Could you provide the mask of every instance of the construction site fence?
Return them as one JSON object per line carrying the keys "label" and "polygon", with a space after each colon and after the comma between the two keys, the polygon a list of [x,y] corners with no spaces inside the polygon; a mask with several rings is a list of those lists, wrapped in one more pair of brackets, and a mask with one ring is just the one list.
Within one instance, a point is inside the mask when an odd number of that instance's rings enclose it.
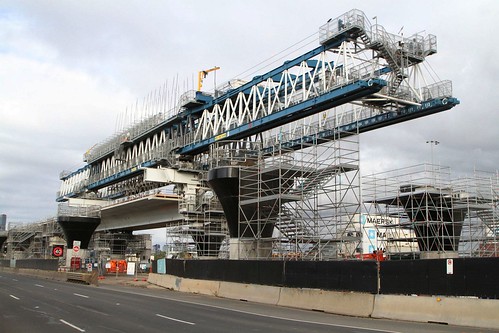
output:
{"label": "construction site fence", "polygon": [[[276,261],[254,260],[186,260],[166,259],[166,269],[164,273],[186,278],[220,281],[299,288],[312,288],[328,290],[348,290],[360,292],[377,293],[377,263],[373,261],[354,262],[350,261]],[[157,266],[158,269],[163,265],[153,265],[153,271],[162,274],[154,270]]]}
{"label": "construction site fence", "polygon": [[58,271],[59,259],[2,259],[0,262],[0,267],[20,268],[25,269],[33,269],[53,271]]}
{"label": "construction site fence", "polygon": [[390,261],[284,261],[254,260],[189,260],[167,259],[160,263],[153,263],[152,268],[154,273],[167,274],[185,278],[297,288],[310,288],[328,290],[360,292],[375,294],[464,296],[485,299],[499,299],[499,257],[492,258],[470,258],[442,259]]}

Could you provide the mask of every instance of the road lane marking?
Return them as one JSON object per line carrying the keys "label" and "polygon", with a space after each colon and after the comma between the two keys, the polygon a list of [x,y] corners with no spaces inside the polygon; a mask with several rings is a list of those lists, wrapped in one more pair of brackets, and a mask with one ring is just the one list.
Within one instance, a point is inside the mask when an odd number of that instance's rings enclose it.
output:
{"label": "road lane marking", "polygon": [[17,300],[21,299],[13,295],[10,295],[10,297],[15,299]]}
{"label": "road lane marking", "polygon": [[85,332],[85,330],[78,327],[62,319],[60,319],[60,323],[61,321],[62,323],[71,327],[81,332]]}
{"label": "road lane marking", "polygon": [[90,297],[85,295],[74,293],[73,294],[73,295],[85,298],[89,298]]}
{"label": "road lane marking", "polygon": [[43,288],[44,286],[39,284],[35,284],[35,286]]}
{"label": "road lane marking", "polygon": [[170,317],[164,316],[160,314],[156,314],[156,316],[166,319],[182,323],[191,325],[195,325],[195,323],[185,321],[177,319]]}
{"label": "road lane marking", "polygon": [[18,280],[16,279],[12,279],[13,281],[18,282]]}
{"label": "road lane marking", "polygon": [[94,313],[105,316],[110,316],[109,314],[99,311],[88,308],[89,307],[80,306],[76,305],[78,306],[75,306],[83,311],[86,311]]}
{"label": "road lane marking", "polygon": [[182,303],[189,304],[206,307],[213,308],[256,316],[270,318],[280,320],[298,322],[310,324],[334,327],[353,329],[370,332],[397,333],[401,333],[403,332],[383,329],[370,328],[366,327],[358,326],[354,326],[322,322],[305,320],[286,317],[268,315],[259,313],[241,310],[234,309],[225,307],[190,301],[177,299],[166,297],[154,295],[147,295],[135,292],[125,291],[118,291],[125,293],[138,295],[166,300]]}

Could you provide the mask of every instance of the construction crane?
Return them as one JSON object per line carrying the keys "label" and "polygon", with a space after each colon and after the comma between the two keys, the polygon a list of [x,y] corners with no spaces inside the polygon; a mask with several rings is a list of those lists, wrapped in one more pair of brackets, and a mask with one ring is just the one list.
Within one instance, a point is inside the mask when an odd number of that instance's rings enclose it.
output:
{"label": "construction crane", "polygon": [[209,73],[220,69],[220,67],[216,66],[215,67],[205,70],[199,71],[198,74],[198,91],[201,91],[203,80],[208,74]]}
{"label": "construction crane", "polygon": [[86,151],[84,155],[84,162],[88,162],[87,161],[88,156],[90,156],[90,152],[93,151],[91,150],[99,144],[97,143],[95,144]]}

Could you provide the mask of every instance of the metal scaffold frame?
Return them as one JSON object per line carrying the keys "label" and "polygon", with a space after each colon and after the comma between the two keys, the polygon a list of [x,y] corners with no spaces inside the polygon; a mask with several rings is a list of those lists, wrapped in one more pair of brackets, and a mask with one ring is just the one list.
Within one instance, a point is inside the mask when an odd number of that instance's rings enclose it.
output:
{"label": "metal scaffold frame", "polygon": [[472,176],[459,178],[453,181],[453,187],[456,192],[456,203],[467,206],[467,214],[463,224],[463,229],[461,238],[460,251],[461,256],[472,257],[495,257],[499,256],[499,172],[494,173],[475,170]]}
{"label": "metal scaffold frame", "polygon": [[65,245],[63,232],[56,218],[49,218],[41,222],[33,223],[9,223],[9,228],[8,237],[5,245],[7,249],[6,257],[13,259],[30,259],[35,258],[44,259],[48,259],[52,258],[52,247],[55,245]]}
{"label": "metal scaffold frame", "polygon": [[166,233],[165,254],[167,258],[182,258],[187,259],[208,258],[213,259],[222,258],[228,258],[228,233],[225,221],[219,224],[215,223],[199,224],[202,223],[184,221],[168,225],[166,228]]}
{"label": "metal scaffold frame", "polygon": [[[241,259],[263,259],[270,258],[308,260],[350,259],[355,258],[361,238],[359,226],[355,218],[360,210],[359,142],[356,133],[338,133],[336,140],[324,140],[313,142],[302,141],[300,149],[289,149],[277,146],[270,152],[261,149],[262,145],[258,143],[245,141],[219,143],[212,151],[212,168],[227,166],[238,166],[239,171],[238,230],[239,238],[237,242],[231,242],[229,250],[238,252],[236,256]],[[293,131],[298,138],[314,131],[309,125]]]}
{"label": "metal scaffold frame", "polygon": [[[206,186],[198,186],[195,193],[180,195],[181,199],[179,202],[179,212],[183,214],[185,220],[175,223],[169,223],[166,227],[166,233],[168,253],[176,257],[183,256],[215,258],[225,255],[219,252],[228,235],[227,225],[223,210],[217,198],[211,189],[205,184],[206,172],[201,175],[202,179],[201,183]],[[193,249],[189,244],[194,245]]]}
{"label": "metal scaffold frame", "polygon": [[[450,168],[429,164],[422,164],[363,177],[363,192],[366,215],[384,220],[398,221],[389,225],[381,223],[375,226],[381,231],[392,230],[398,232],[397,236],[387,233],[382,240],[385,245],[382,249],[388,257],[393,259],[406,257],[419,258],[486,256],[497,256],[497,240],[498,212],[497,208],[498,196],[497,176],[486,175],[475,173],[475,177],[452,180]],[[402,251],[392,244],[399,242],[411,243],[418,242],[418,251]],[[400,230],[408,230],[403,238]]]}
{"label": "metal scaffold frame", "polygon": [[89,244],[89,249],[92,249],[91,256],[100,262],[106,261],[110,259],[127,259],[127,261],[131,261],[148,262],[151,252],[152,235],[148,234],[144,234],[134,235],[130,232],[121,232],[117,231],[109,232],[103,231],[94,233]]}

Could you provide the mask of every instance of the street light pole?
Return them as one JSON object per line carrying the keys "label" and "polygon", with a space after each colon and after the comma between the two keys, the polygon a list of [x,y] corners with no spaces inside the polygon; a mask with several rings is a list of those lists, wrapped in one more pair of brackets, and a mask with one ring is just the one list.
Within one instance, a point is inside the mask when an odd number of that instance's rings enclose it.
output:
{"label": "street light pole", "polygon": [[431,162],[432,166],[434,164],[433,155],[433,146],[435,146],[439,144],[440,144],[440,142],[435,140],[430,140],[426,141],[426,143],[431,145]]}
{"label": "street light pole", "polygon": [[434,160],[433,147],[438,145],[440,142],[436,140],[429,140],[425,142],[428,144],[430,144],[431,154],[431,168],[433,176],[432,178],[435,178],[434,180],[436,181],[435,170],[434,165]]}

